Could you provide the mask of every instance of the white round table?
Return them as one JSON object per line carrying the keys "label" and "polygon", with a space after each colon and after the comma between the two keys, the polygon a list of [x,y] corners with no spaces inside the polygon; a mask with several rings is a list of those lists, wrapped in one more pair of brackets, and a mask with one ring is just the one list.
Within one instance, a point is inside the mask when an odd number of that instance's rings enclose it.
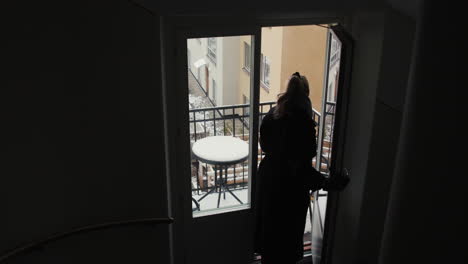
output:
{"label": "white round table", "polygon": [[[195,157],[202,162],[214,165],[215,177],[215,184],[210,191],[201,197],[198,201],[202,200],[209,194],[215,191],[219,186],[219,193],[217,207],[219,208],[221,193],[223,193],[225,198],[225,191],[229,192],[239,203],[243,204],[241,200],[231,191],[227,185],[227,170],[228,166],[243,162],[249,157],[249,147],[248,143],[238,138],[230,136],[211,136],[199,140],[193,143],[192,148],[192,152]],[[218,179],[218,168],[219,170],[219,182]],[[223,177],[223,168],[224,170],[224,180]]]}

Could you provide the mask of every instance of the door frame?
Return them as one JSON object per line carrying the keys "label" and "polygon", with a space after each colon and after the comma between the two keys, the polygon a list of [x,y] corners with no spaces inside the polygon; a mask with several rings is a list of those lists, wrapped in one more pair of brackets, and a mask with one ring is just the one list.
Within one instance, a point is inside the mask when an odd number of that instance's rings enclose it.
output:
{"label": "door frame", "polygon": [[[341,25],[331,26],[330,34],[334,34],[342,42],[342,46],[340,58],[340,64],[337,87],[338,91],[336,96],[335,117],[332,147],[332,153],[330,163],[336,167],[330,167],[330,176],[342,174],[344,165],[343,163],[346,139],[346,130],[348,115],[348,109],[350,94],[352,69],[353,51],[353,39]],[[329,190],[327,200],[327,206],[325,218],[325,225],[322,246],[322,263],[332,263],[332,251],[334,243],[334,239],[336,218],[339,206],[339,192]]]}
{"label": "door frame", "polygon": [[[260,90],[259,82],[260,48],[260,28],[253,23],[245,23],[241,25],[234,23],[229,19],[225,20],[215,17],[217,23],[213,25],[213,17],[200,17],[195,19],[191,17],[163,17],[161,21],[162,84],[163,96],[163,105],[166,164],[166,176],[168,207],[168,214],[175,218],[170,230],[170,249],[171,263],[189,263],[188,255],[190,248],[190,240],[188,236],[192,233],[192,225],[200,219],[207,217],[193,218],[192,214],[190,177],[183,177],[190,174],[190,154],[189,125],[187,61],[187,38],[234,36],[239,35],[255,35],[255,42],[252,51],[256,55],[253,60],[254,74],[251,80],[251,104],[256,106],[250,112],[251,117],[258,116],[258,102]],[[251,144],[258,141],[258,119],[249,117],[251,130],[250,145],[250,162],[249,171],[252,190],[254,187],[256,170],[251,169],[257,167],[257,145]],[[223,215],[242,215],[250,216],[252,208],[242,210],[223,213]],[[185,73],[181,71],[185,68]]]}
{"label": "door frame", "polygon": [[[179,69],[187,69],[187,57],[182,51],[186,49],[186,36],[192,38],[212,36],[254,35],[256,44],[251,53],[255,54],[253,62],[254,72],[254,78],[251,78],[251,103],[259,102],[260,82],[261,27],[293,26],[336,23],[345,20],[341,17],[317,15],[308,16],[284,17],[277,16],[271,17],[253,17],[245,16],[241,19],[237,16],[221,16],[217,15],[207,16],[162,16],[160,22],[161,59],[164,133],[166,162],[165,167],[167,193],[168,215],[174,219],[174,224],[170,227],[169,234],[171,263],[177,264],[188,263],[187,254],[188,246],[186,237],[190,232],[192,219],[191,200],[189,195],[179,194],[182,189],[184,193],[191,194],[191,187],[189,183],[182,175],[190,174],[190,144],[188,136],[189,130],[188,99],[186,87],[188,81],[186,73],[182,79],[178,75]],[[250,118],[251,122],[252,134],[251,140],[258,140],[258,118]],[[251,168],[256,168],[257,149],[250,143],[251,151]],[[329,207],[337,207],[337,198],[328,197],[328,202],[332,205],[327,207],[326,220],[329,216],[328,211],[337,211]],[[324,235],[327,239],[328,244],[333,237],[327,234],[333,232],[333,223],[327,223]],[[255,189],[255,178],[256,170],[252,170],[250,174],[252,179],[251,190]],[[258,107],[254,107],[251,111],[251,117],[258,116]],[[255,201],[251,199],[251,207],[245,211],[251,212],[255,205]],[[324,244],[323,257],[331,251],[324,248],[331,249]],[[214,18],[217,24],[212,23]],[[342,74],[340,70],[340,79]]]}

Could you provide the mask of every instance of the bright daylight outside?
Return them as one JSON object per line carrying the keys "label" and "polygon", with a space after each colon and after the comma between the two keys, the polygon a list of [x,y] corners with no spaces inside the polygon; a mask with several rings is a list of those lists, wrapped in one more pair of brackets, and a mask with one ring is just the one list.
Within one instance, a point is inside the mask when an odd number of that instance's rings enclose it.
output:
{"label": "bright daylight outside", "polygon": [[[187,40],[190,137],[192,153],[191,164],[192,200],[192,209],[194,216],[205,215],[249,204],[250,189],[249,178],[249,120],[251,81],[253,77],[252,36],[234,36],[230,37],[198,38]],[[318,25],[310,26],[268,27],[262,29],[260,76],[260,91],[259,122],[276,103],[277,95],[285,91],[287,81],[293,72],[299,72],[308,78],[314,118],[318,125],[323,122],[325,128],[320,150],[316,151],[322,156],[318,165],[314,158],[313,163],[316,168],[320,167],[321,172],[327,174],[331,151],[331,141],[333,130],[333,121],[340,52],[341,47],[328,28]],[[320,238],[323,234],[323,226],[327,199],[326,192],[322,191],[311,194],[311,204],[304,233],[305,248],[310,252],[320,254],[321,240],[312,239],[312,230]],[[264,156],[258,144],[258,164]],[[327,98],[322,97],[325,86],[327,90]],[[289,180],[285,174],[284,186],[288,185]],[[325,63],[328,57],[329,64]]]}

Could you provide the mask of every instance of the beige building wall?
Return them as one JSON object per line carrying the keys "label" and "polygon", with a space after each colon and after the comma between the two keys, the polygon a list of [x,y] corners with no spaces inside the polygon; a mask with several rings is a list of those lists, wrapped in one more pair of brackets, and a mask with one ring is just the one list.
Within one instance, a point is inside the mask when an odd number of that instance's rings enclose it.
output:
{"label": "beige building wall", "polygon": [[[271,28],[262,28],[262,42],[261,51],[263,55],[267,57],[270,63],[270,83],[269,88],[261,83],[260,96],[260,102],[276,101],[278,93],[280,93],[281,84],[282,46],[282,35],[283,27],[273,27]],[[239,102],[243,102],[243,96],[250,97],[250,73],[244,69],[240,73],[239,83],[241,92]],[[241,52],[240,57],[241,65],[244,65],[245,56],[244,55],[244,42],[249,44],[251,46],[251,36],[242,36],[240,43]]]}
{"label": "beige building wall", "polygon": [[280,93],[282,84],[281,83],[281,75],[283,60],[282,56],[283,44],[283,27],[267,27],[262,29],[262,34],[261,53],[269,59],[270,65],[270,87],[265,87],[261,82],[260,97],[260,102],[268,102],[277,100],[277,95]]}
{"label": "beige building wall", "polygon": [[288,80],[292,73],[298,71],[301,75],[305,75],[309,81],[310,89],[310,98],[312,102],[313,108],[320,112],[321,110],[321,105],[324,77],[327,29],[319,26],[292,26],[283,28],[283,46],[281,79],[282,87],[281,92],[284,92]]}
{"label": "beige building wall", "polygon": [[[314,109],[321,112],[321,99],[322,95],[325,60],[326,43],[327,29],[317,26],[294,26],[290,27],[280,27],[262,28],[262,44],[261,51],[263,55],[267,56],[270,62],[270,85],[269,90],[261,84],[260,95],[260,102],[276,101],[279,94],[285,91],[288,80],[291,74],[297,71],[308,78],[310,85],[310,96]],[[244,94],[248,99],[250,96],[250,72],[241,69],[239,79],[239,88],[240,90],[238,102],[243,104],[244,100]],[[244,42],[251,45],[251,36],[240,36],[240,56],[241,68],[244,64]]]}

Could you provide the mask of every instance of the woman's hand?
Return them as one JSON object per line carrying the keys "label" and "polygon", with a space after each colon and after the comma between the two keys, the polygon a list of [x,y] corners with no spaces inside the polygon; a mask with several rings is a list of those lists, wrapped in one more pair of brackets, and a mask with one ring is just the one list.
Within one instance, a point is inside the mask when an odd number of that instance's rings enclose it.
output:
{"label": "woman's hand", "polygon": [[337,175],[333,175],[329,178],[326,178],[325,182],[324,183],[323,189],[327,191],[342,191],[348,184],[350,180],[347,169],[343,169],[345,170],[344,172]]}

